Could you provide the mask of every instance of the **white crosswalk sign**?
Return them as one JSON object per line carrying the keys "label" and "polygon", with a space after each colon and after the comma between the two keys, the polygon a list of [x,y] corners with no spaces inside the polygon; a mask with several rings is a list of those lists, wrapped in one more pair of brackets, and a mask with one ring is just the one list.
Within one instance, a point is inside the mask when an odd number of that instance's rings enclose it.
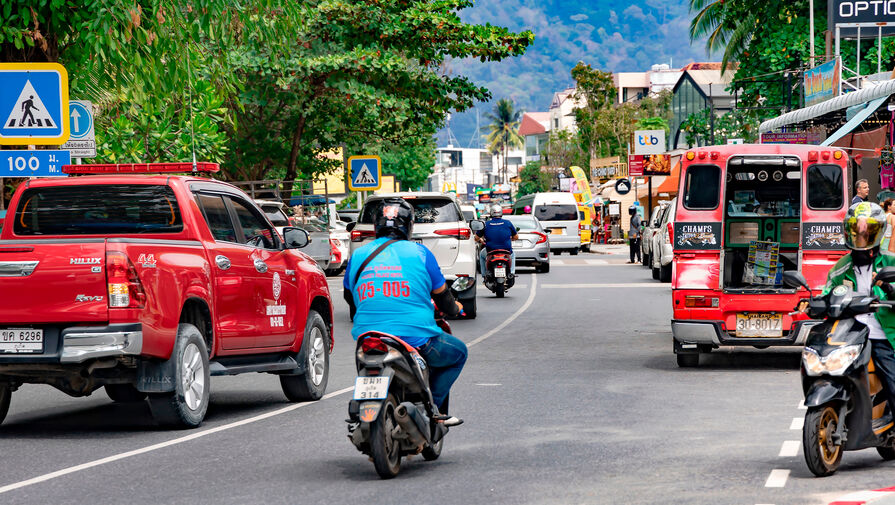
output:
{"label": "white crosswalk sign", "polygon": [[68,77],[65,68],[57,63],[0,63],[0,145],[26,145],[30,144],[51,145],[61,145],[70,137],[69,118]]}
{"label": "white crosswalk sign", "polygon": [[348,163],[350,171],[349,176],[349,189],[353,191],[379,190],[381,186],[382,162],[378,156],[364,155],[366,156],[353,156],[348,159]]}

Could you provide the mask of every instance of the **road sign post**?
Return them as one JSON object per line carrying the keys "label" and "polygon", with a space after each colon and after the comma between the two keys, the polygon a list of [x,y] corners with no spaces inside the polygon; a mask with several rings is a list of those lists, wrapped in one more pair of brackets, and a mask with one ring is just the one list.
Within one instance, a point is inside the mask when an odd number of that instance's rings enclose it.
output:
{"label": "road sign post", "polygon": [[0,63],[0,134],[0,145],[60,145],[66,142],[70,136],[69,113],[68,80],[67,72],[63,66],[57,63]]}
{"label": "road sign post", "polygon": [[370,155],[350,156],[348,160],[349,172],[348,183],[350,191],[368,191],[380,189],[382,180],[382,162],[379,156]]}
{"label": "road sign post", "polygon": [[67,177],[61,170],[63,165],[71,164],[71,156],[69,151],[61,150],[0,150],[0,177]]}

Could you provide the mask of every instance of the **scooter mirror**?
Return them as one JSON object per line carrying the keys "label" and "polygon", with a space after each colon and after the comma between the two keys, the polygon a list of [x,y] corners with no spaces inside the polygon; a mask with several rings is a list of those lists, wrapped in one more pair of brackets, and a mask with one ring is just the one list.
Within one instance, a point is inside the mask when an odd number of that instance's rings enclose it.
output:
{"label": "scooter mirror", "polygon": [[895,267],[884,267],[878,272],[876,276],[876,280],[878,280],[891,283],[891,282],[895,281]]}
{"label": "scooter mirror", "polygon": [[470,223],[470,227],[475,233],[484,229],[484,222],[480,220],[472,220]]}
{"label": "scooter mirror", "polygon": [[[803,275],[798,271],[785,271],[783,274],[783,284],[790,288],[794,288],[803,287],[807,290],[810,291],[807,281]],[[895,273],[895,269],[893,269],[893,273]]]}

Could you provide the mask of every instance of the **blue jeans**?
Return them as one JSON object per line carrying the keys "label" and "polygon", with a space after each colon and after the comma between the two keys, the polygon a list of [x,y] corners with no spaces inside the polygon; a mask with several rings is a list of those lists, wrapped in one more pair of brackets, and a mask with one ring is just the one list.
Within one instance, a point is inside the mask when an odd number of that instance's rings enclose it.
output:
{"label": "blue jeans", "polygon": [[426,361],[429,368],[429,380],[434,402],[440,408],[448,395],[451,387],[458,377],[467,359],[468,353],[466,344],[456,337],[446,332],[432,338],[417,349]]}
{"label": "blue jeans", "polygon": [[874,364],[876,368],[880,372],[880,379],[888,395],[889,407],[894,417],[895,415],[895,352],[888,340],[871,339],[871,353]]}
{"label": "blue jeans", "polygon": [[[487,267],[486,260],[487,252],[485,248],[482,248],[479,255],[480,267],[483,277],[487,271]],[[514,275],[515,273],[515,251],[511,252],[510,265],[510,273]]]}

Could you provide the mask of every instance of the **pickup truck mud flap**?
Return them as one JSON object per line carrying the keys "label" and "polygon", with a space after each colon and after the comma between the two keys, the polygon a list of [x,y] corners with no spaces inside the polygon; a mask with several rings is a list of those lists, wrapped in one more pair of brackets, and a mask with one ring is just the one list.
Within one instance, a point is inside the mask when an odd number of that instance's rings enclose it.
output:
{"label": "pickup truck mud flap", "polygon": [[160,360],[151,360],[143,359],[138,361],[137,372],[137,382],[135,386],[138,391],[149,393],[157,393],[170,392],[175,390],[174,377],[176,364],[173,358],[164,361]]}

